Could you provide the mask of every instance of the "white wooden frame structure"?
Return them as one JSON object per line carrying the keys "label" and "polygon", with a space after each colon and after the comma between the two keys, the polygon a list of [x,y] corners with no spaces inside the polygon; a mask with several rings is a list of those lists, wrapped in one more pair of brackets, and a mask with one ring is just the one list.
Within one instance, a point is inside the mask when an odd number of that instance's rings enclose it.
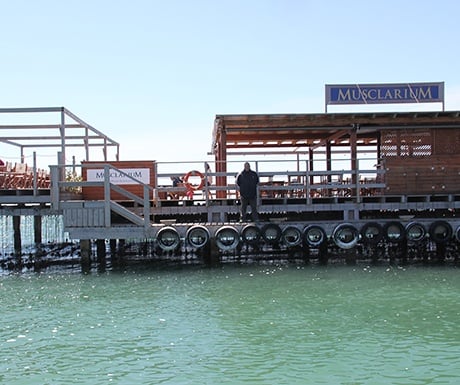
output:
{"label": "white wooden frame structure", "polygon": [[[102,147],[104,160],[107,161],[109,147],[114,147],[116,151],[115,159],[119,160],[119,143],[112,139],[81,119],[64,107],[40,107],[36,108],[0,108],[0,116],[6,115],[58,113],[58,122],[42,124],[12,124],[0,125],[0,142],[19,148],[21,161],[24,162],[24,150],[27,148],[55,148],[60,149],[59,164],[65,164],[66,149],[70,147],[81,147],[85,149],[85,160],[89,160],[90,155],[89,151],[90,147]],[[57,134],[43,134],[43,131],[47,131],[56,130]],[[31,133],[24,136],[24,132]],[[69,134],[71,130],[73,133]]]}

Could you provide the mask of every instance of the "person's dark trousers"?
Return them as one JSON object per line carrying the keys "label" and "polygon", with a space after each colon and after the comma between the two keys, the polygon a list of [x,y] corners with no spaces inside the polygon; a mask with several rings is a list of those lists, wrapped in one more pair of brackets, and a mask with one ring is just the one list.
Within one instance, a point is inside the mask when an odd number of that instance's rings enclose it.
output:
{"label": "person's dark trousers", "polygon": [[241,197],[241,215],[240,220],[244,221],[245,219],[246,221],[247,211],[247,207],[250,206],[251,210],[251,215],[253,220],[256,221],[258,220],[257,203],[257,199],[256,197],[252,198],[247,198]]}

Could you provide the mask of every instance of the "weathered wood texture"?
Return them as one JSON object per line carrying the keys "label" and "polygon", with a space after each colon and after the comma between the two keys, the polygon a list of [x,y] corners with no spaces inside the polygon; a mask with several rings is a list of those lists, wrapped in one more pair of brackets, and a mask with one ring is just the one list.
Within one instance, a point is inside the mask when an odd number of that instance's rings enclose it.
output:
{"label": "weathered wood texture", "polygon": [[103,207],[94,207],[88,206],[84,204],[78,205],[78,204],[71,208],[65,208],[63,211],[64,225],[67,227],[104,227],[105,225],[104,211]]}
{"label": "weathered wood texture", "polygon": [[406,130],[383,130],[382,135],[381,154],[385,161],[385,170],[386,194],[435,194],[458,193],[460,189],[460,132],[456,129],[437,128],[433,128]]}
{"label": "weathered wood texture", "polygon": [[443,194],[450,193],[454,194],[460,192],[460,155],[448,155],[446,156],[424,157],[387,158],[385,164],[386,171],[385,175],[386,189],[385,193],[393,195],[396,194]]}

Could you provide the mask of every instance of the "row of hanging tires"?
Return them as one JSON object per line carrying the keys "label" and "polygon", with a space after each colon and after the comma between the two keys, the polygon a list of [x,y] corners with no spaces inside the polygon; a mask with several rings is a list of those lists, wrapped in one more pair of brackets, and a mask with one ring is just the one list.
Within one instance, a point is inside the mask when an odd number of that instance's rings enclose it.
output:
{"label": "row of hanging tires", "polygon": [[[209,245],[213,235],[218,249],[225,252],[235,250],[240,244],[257,245],[264,243],[270,245],[283,245],[288,248],[301,247],[317,248],[331,239],[340,249],[351,249],[359,243],[371,246],[383,241],[394,244],[409,242],[414,244],[423,242],[428,239],[437,244],[444,244],[455,238],[460,243],[460,225],[454,232],[452,226],[445,220],[436,220],[427,227],[424,223],[412,222],[405,225],[398,221],[392,221],[381,224],[377,222],[367,222],[360,228],[350,223],[343,223],[336,225],[329,238],[323,227],[319,225],[309,225],[303,228],[291,225],[281,228],[278,224],[268,223],[260,227],[255,224],[248,224],[240,229],[234,226],[226,225],[218,228],[212,236],[209,228],[203,225],[193,225],[188,228],[185,235],[185,243],[195,249],[203,249]],[[172,226],[164,226],[158,232],[156,238],[159,247],[164,251],[170,251],[178,249],[181,244],[181,237],[177,229]]]}

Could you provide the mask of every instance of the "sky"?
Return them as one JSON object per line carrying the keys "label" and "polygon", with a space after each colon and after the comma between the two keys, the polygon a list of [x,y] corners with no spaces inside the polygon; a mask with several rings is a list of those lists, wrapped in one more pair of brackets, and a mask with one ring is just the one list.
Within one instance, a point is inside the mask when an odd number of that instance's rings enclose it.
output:
{"label": "sky", "polygon": [[[169,161],[208,160],[211,147],[214,118],[219,114],[324,113],[325,84],[433,82],[445,82],[445,110],[460,110],[460,83],[458,39],[460,35],[460,2],[453,0],[346,0],[167,0],[65,0],[0,0],[0,51],[0,107],[38,107],[63,106],[120,144],[120,159]],[[371,109],[403,111],[408,109],[441,110],[439,104],[372,106]],[[365,106],[330,106],[328,112],[364,111]],[[14,160],[8,149],[0,148],[7,159]],[[46,155],[37,149],[40,160]],[[43,162],[56,163],[47,158]]]}

